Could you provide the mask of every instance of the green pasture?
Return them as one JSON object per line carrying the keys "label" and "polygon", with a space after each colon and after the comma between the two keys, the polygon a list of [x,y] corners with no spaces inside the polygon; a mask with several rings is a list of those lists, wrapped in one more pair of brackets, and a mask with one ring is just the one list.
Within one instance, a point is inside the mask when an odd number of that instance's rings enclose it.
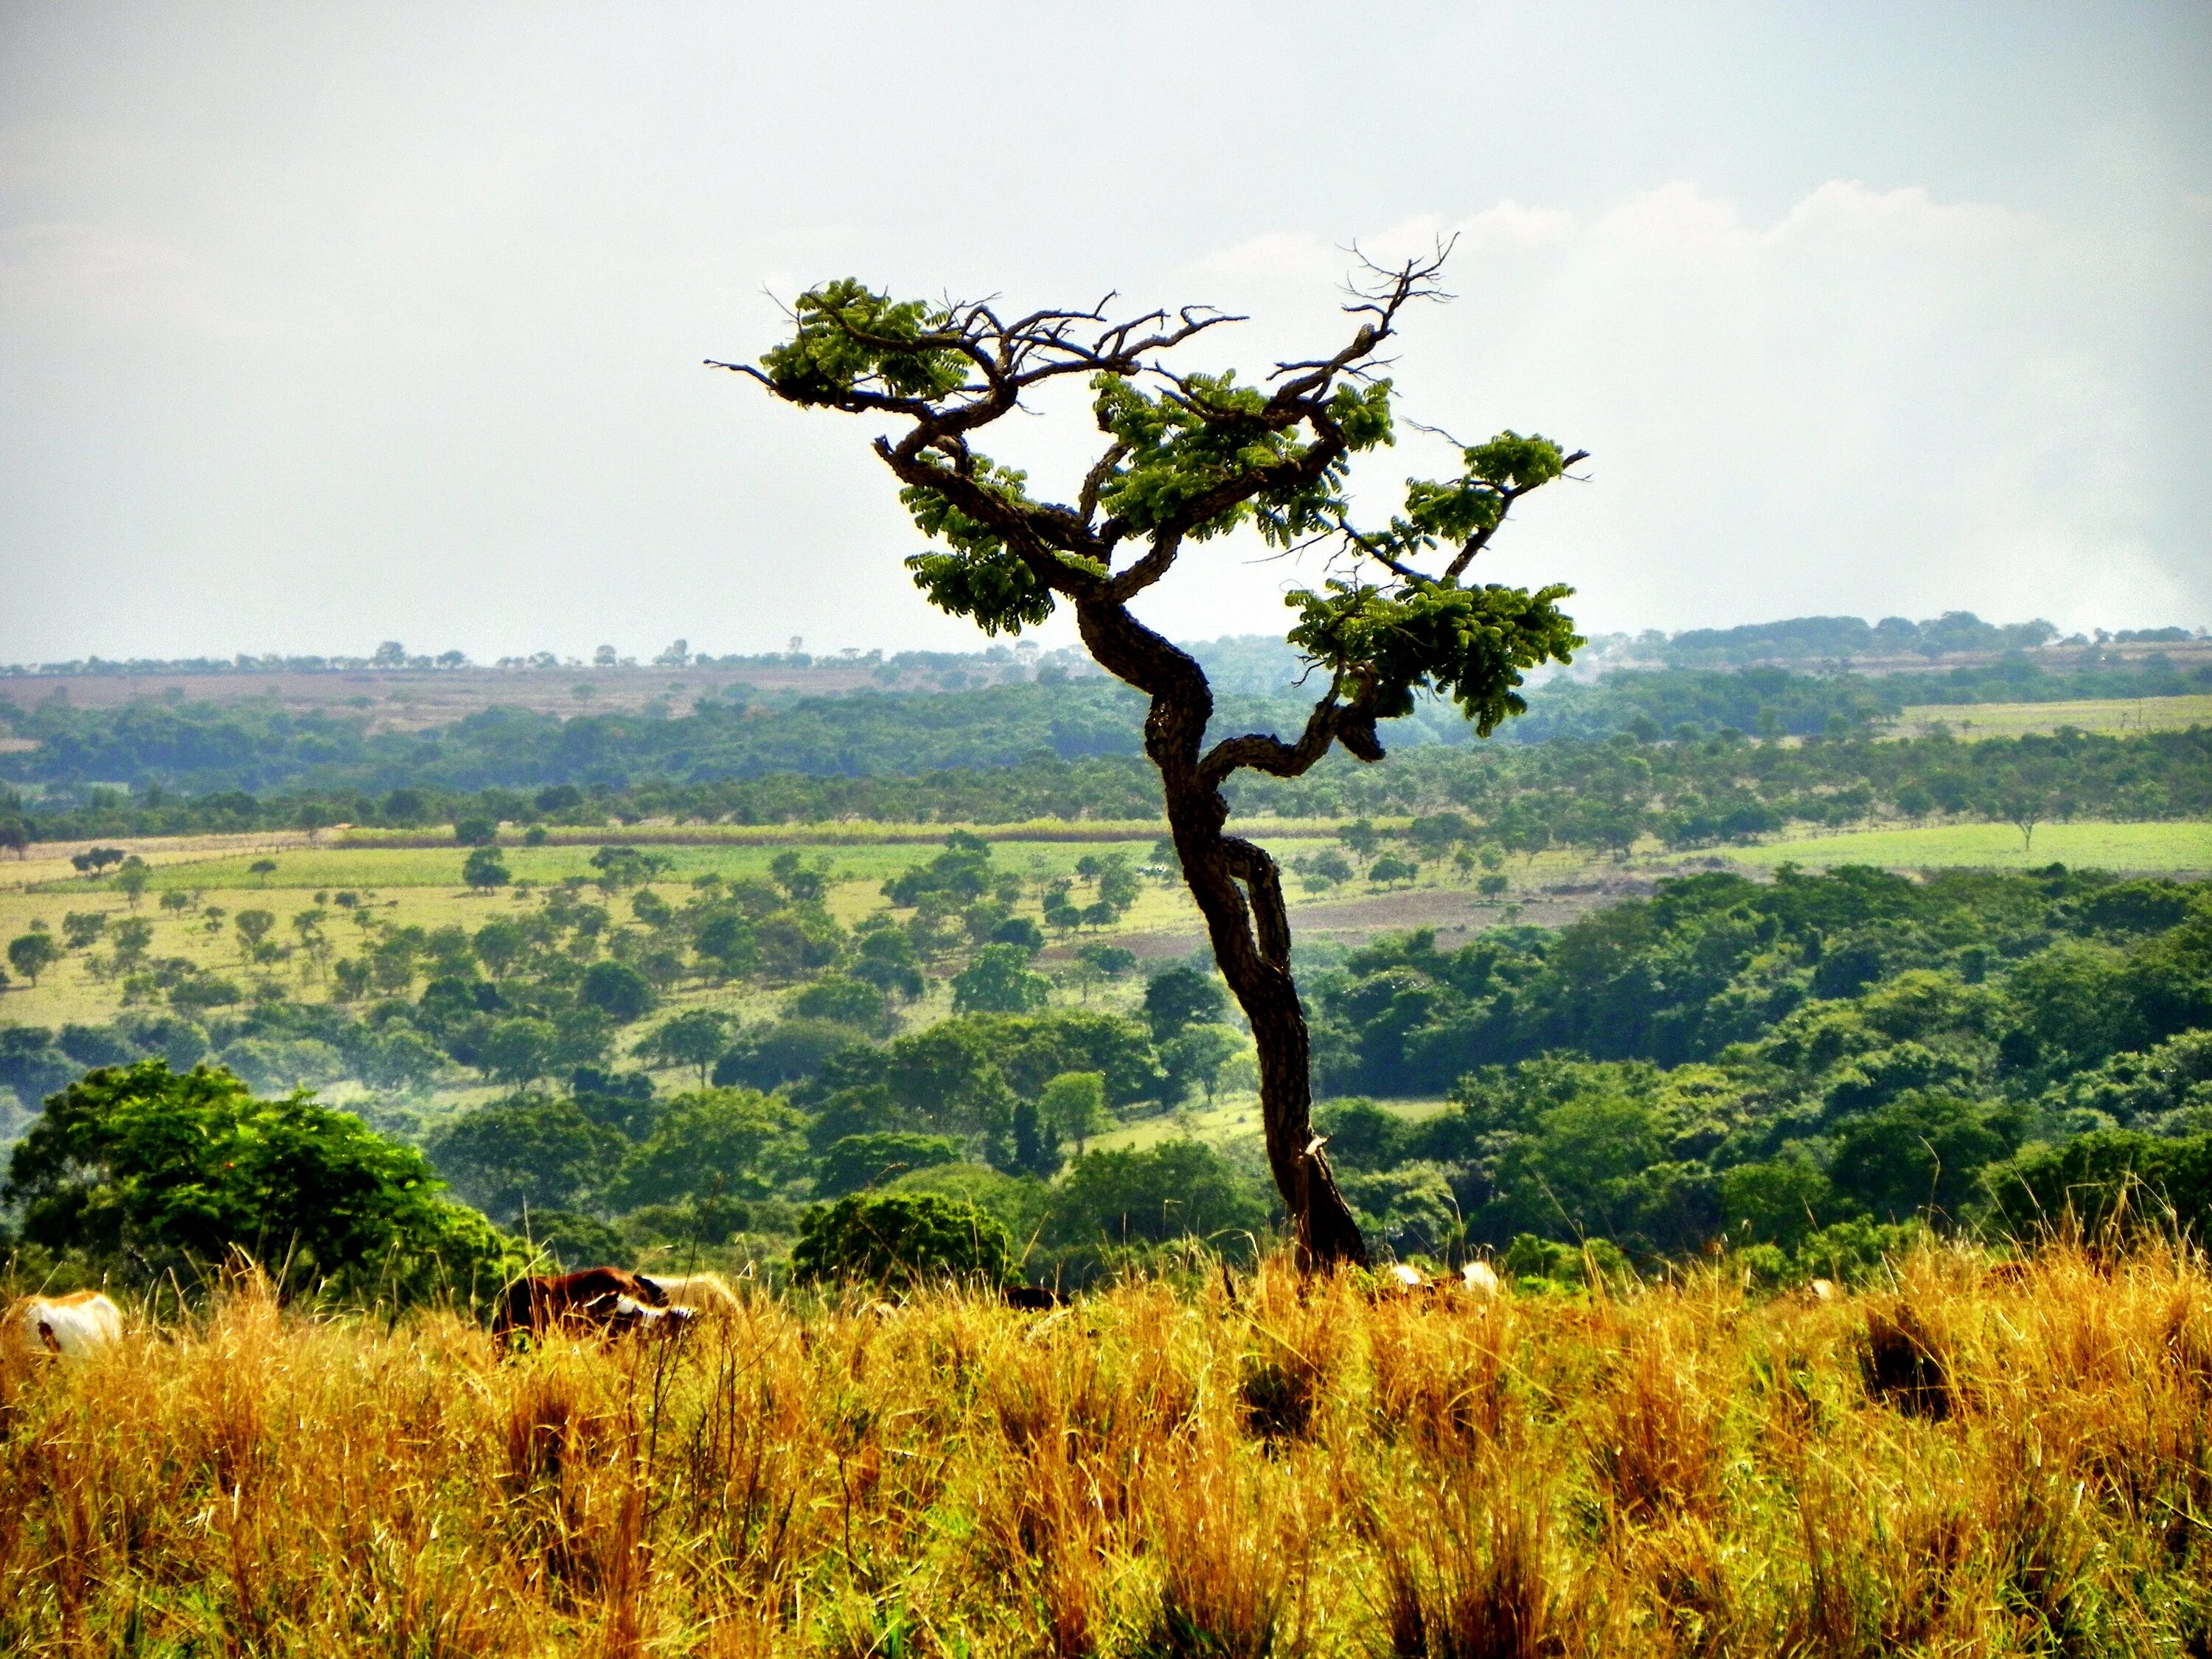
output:
{"label": "green pasture", "polygon": [[[149,884],[152,890],[397,889],[416,887],[460,888],[466,848],[419,848],[339,846],[258,854],[237,854],[156,866]],[[589,881],[598,874],[591,860],[600,844],[633,845],[669,863],[661,882],[683,884],[709,873],[723,878],[765,877],[778,854],[796,850],[811,866],[826,861],[834,880],[880,882],[935,855],[933,844],[653,846],[609,835],[602,843],[501,848],[501,856],[514,881],[548,885],[574,877]],[[1147,843],[1119,841],[1005,843],[996,849],[997,866],[1026,875],[1034,871],[1070,875],[1081,857],[1117,853],[1139,865],[1151,860]],[[264,859],[275,862],[275,871],[257,875],[251,866]]]}
{"label": "green pasture", "polygon": [[2045,823],[2036,827],[2030,842],[2015,826],[2001,823],[1966,823],[1856,832],[1787,840],[1729,851],[1726,856],[1740,863],[1768,868],[1787,862],[1816,869],[1852,863],[1895,868],[1978,867],[2033,868],[2059,861],[2071,867],[2153,872],[2212,870],[2212,822],[2187,822]]}
{"label": "green pasture", "polygon": [[1893,736],[1921,736],[1940,723],[1960,738],[2010,738],[2055,732],[2064,726],[2087,732],[2116,734],[2187,728],[2212,723],[2212,694],[2131,699],[2082,700],[2068,702],[1911,706],[1905,708],[1891,727]]}

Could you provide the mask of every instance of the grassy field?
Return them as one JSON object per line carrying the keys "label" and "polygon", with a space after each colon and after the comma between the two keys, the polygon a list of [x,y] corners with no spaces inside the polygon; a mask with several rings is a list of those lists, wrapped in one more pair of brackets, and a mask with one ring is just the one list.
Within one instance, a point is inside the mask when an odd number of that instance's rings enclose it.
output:
{"label": "grassy field", "polygon": [[2017,828],[2006,824],[1970,823],[1865,831],[1784,841],[1726,851],[1726,856],[1743,865],[1769,868],[1787,861],[1814,869],[1853,863],[1898,868],[1978,867],[2031,868],[2057,861],[2075,867],[2140,872],[2212,872],[2212,823],[2185,822],[2132,823],[2047,823],[2036,827],[2030,846]]}
{"label": "grassy field", "polygon": [[1921,737],[1939,723],[1961,738],[1976,739],[2051,732],[2066,726],[2089,732],[2114,733],[2182,729],[2212,723],[2212,694],[2134,699],[2087,700],[2071,702],[1908,706],[1893,724],[1891,733],[1901,737]]}
{"label": "grassy field", "polygon": [[480,1329],[451,1316],[318,1320],[248,1291],[79,1363],[0,1360],[0,1649],[11,1654],[678,1655],[738,1659],[939,1655],[1475,1659],[1509,1656],[2200,1654],[2212,1616],[2204,1427],[2212,1407],[2212,1291],[2199,1258],[2044,1256],[2019,1281],[1993,1282],[1972,1253],[1908,1257],[1878,1291],[1827,1302],[1749,1298],[1729,1270],[1601,1294],[1416,1297],[1194,1260],[1182,1281],[1133,1281],[1048,1316],[943,1291],[893,1307],[866,1293],[832,1305],[761,1294],[677,1344],[546,1347],[501,1362]]}

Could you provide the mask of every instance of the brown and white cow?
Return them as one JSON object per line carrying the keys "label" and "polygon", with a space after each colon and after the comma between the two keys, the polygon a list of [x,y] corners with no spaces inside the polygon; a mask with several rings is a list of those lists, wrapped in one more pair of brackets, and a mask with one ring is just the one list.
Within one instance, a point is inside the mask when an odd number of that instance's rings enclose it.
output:
{"label": "brown and white cow", "polygon": [[0,1317],[0,1340],[12,1349],[74,1358],[86,1357],[119,1340],[122,1330],[122,1311],[108,1297],[98,1291],[82,1291],[58,1297],[27,1295],[16,1299]]}
{"label": "brown and white cow", "polygon": [[636,1316],[668,1308],[668,1297],[657,1285],[621,1268],[599,1267],[566,1274],[531,1276],[516,1281],[507,1289],[491,1327],[493,1336],[503,1341],[518,1333],[541,1335],[557,1332],[615,1333],[637,1322]]}

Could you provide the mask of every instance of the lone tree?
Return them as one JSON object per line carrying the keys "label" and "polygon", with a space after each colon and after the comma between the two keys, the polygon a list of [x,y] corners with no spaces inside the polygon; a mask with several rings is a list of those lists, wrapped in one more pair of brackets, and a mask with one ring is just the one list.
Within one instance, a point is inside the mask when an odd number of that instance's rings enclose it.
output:
{"label": "lone tree", "polygon": [[[1352,458],[1393,442],[1393,389],[1379,355],[1410,303],[1437,297],[1443,251],[1392,270],[1368,264],[1346,307],[1352,337],[1331,355],[1278,364],[1260,385],[1169,366],[1176,349],[1236,319],[1204,307],[1112,319],[1105,308],[1045,309],[1008,319],[993,303],[899,301],[847,278],[808,291],[792,307],[793,336],[754,365],[720,362],[790,403],[887,419],[896,428],[874,441],[916,526],[938,545],[906,561],[931,603],[997,635],[1040,625],[1064,602],[1100,665],[1150,697],[1144,743],[1160,777],[1175,847],[1223,975],[1250,1021],[1258,1054],[1266,1147],[1305,1263],[1365,1262],[1366,1249],[1310,1122],[1310,1040],[1291,968],[1291,937],[1278,866],[1257,844],[1226,832],[1225,783],[1243,769],[1287,778],[1304,774],[1339,744],[1364,763],[1384,758],[1378,723],[1411,713],[1421,690],[1454,698],[1484,735],[1526,707],[1516,692],[1526,669],[1568,658],[1582,642],[1557,603],[1572,590],[1471,584],[1464,580],[1516,501],[1582,459],[1546,439],[1509,432],[1462,451],[1457,477],[1407,482],[1401,510],[1381,523],[1357,525],[1345,490]],[[1129,610],[1188,552],[1248,523],[1277,549],[1330,548],[1333,567],[1321,587],[1286,596],[1297,617],[1286,635],[1320,677],[1321,693],[1294,739],[1254,732],[1206,740],[1214,699],[1201,666]],[[1034,495],[1025,475],[976,451],[975,435],[1073,375],[1086,379],[1104,447],[1066,504]]]}

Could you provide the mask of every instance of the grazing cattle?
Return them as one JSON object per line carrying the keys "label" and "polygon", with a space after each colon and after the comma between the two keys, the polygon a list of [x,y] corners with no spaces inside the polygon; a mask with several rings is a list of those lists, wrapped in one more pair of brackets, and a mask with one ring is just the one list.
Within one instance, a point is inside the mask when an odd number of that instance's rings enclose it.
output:
{"label": "grazing cattle", "polygon": [[1806,1285],[1806,1293],[1810,1300],[1821,1303],[1840,1301],[1843,1295],[1841,1289],[1832,1280],[1823,1278],[1814,1278]]}
{"label": "grazing cattle", "polygon": [[1468,1292],[1485,1297],[1494,1297],[1504,1294],[1504,1286],[1498,1274],[1488,1263],[1478,1261],[1469,1261],[1463,1265],[1461,1272],[1462,1287]]}
{"label": "grazing cattle", "polygon": [[120,1340],[122,1328],[120,1310],[107,1296],[96,1291],[84,1291],[58,1297],[27,1295],[13,1303],[0,1318],[0,1339],[12,1348],[74,1358],[85,1357]]}
{"label": "grazing cattle", "polygon": [[714,1273],[678,1276],[641,1275],[643,1282],[659,1288],[671,1304],[687,1304],[703,1316],[735,1313],[740,1310],[738,1298],[726,1280]]}
{"label": "grazing cattle", "polygon": [[519,1332],[535,1335],[560,1331],[603,1331],[619,1316],[625,1302],[639,1310],[666,1309],[669,1300],[660,1287],[623,1269],[600,1267],[559,1276],[531,1276],[509,1285],[491,1327],[494,1336],[503,1340]]}

